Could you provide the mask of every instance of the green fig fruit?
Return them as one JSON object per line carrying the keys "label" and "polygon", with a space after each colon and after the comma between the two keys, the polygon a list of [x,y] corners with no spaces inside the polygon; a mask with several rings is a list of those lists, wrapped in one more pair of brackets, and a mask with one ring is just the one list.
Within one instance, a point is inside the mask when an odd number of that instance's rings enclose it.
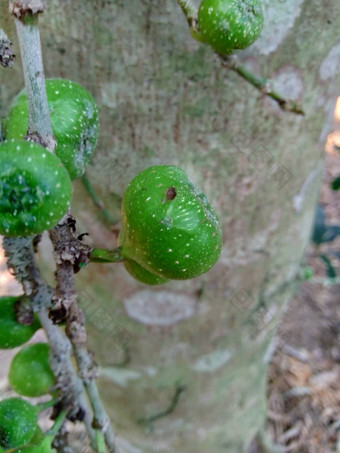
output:
{"label": "green fig fruit", "polygon": [[133,262],[137,263],[140,267],[152,274],[163,279],[189,279],[200,275],[208,271],[216,262],[220,254],[222,245],[222,234],[219,220],[203,193],[196,188],[182,169],[172,165],[162,165],[148,168],[139,173],[130,183],[124,193],[122,204],[122,230],[119,240],[123,256],[127,261],[125,267],[133,274],[137,275],[140,270]]}
{"label": "green fig fruit", "polygon": [[264,19],[262,8],[260,0],[202,0],[198,12],[198,28],[203,40],[211,46],[216,52],[226,55],[234,53],[251,45],[258,37],[262,30]]}
{"label": "green fig fruit", "polygon": [[[98,109],[95,101],[90,93],[77,83],[64,79],[46,79],[46,91],[53,133],[57,141],[56,155],[60,158],[70,175],[71,179],[78,178],[84,174],[86,167],[89,162],[97,143],[99,122],[98,121]],[[24,138],[27,133],[28,126],[27,97],[24,89],[14,100],[8,116],[6,131],[6,139],[12,139]]]}

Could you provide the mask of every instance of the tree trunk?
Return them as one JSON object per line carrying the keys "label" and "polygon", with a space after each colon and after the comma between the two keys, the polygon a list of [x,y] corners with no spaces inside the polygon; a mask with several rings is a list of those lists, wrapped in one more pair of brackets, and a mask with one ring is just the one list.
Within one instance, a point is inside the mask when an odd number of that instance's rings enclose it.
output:
{"label": "tree trunk", "polygon": [[[251,440],[264,426],[266,410],[266,374],[273,343],[272,338],[281,313],[292,294],[309,238],[322,170],[323,144],[330,126],[340,80],[340,44],[337,33],[340,28],[340,6],[338,0],[264,0],[265,27],[260,40],[238,56],[256,72],[272,78],[278,91],[302,102],[306,115],[300,116],[281,111],[277,105],[231,71],[224,68],[208,46],[195,42],[189,35],[187,24],[175,0],[101,0],[50,0],[41,21],[41,28],[46,76],[69,78],[84,85],[95,97],[99,105],[101,123],[99,145],[89,169],[89,176],[108,210],[114,215],[119,214],[119,199],[131,177],[149,165],[171,163],[182,167],[204,192],[220,216],[224,232],[224,247],[219,261],[209,273],[193,280],[172,282],[158,287],[148,287],[133,280],[121,265],[91,265],[77,276],[81,302],[88,317],[90,346],[100,365],[100,388],[117,433],[122,452],[236,453],[246,451]],[[81,185],[77,181],[73,207],[83,231],[88,231],[93,245],[115,247],[117,237],[107,225]],[[9,101],[23,86],[19,63],[10,73],[2,70],[1,115],[6,114]],[[3,26],[13,42],[17,42],[11,20],[7,18],[7,1],[1,0]]]}

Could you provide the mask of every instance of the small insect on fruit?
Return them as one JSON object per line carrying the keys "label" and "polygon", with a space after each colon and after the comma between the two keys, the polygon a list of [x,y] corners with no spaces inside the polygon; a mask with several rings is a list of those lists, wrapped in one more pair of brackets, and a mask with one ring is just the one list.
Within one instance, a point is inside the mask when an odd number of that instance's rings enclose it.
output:
{"label": "small insect on fruit", "polygon": [[49,364],[49,347],[47,343],[37,343],[27,346],[22,349],[16,354],[11,363],[9,375],[9,382],[13,390],[17,392],[18,394],[29,397],[35,397],[44,395],[53,391],[54,381],[54,376]]}
{"label": "small insect on fruit", "polygon": [[40,145],[22,140],[3,141],[0,145],[0,234],[7,236],[26,236],[34,234],[38,234],[55,226],[68,209],[71,199],[72,187],[69,175],[59,158],[49,152]]}
{"label": "small insect on fruit", "polygon": [[226,55],[234,53],[251,45],[258,37],[262,30],[264,20],[262,8],[260,0],[202,0],[198,12],[198,28],[203,40],[211,46],[216,52]]}
{"label": "small insect on fruit", "polygon": [[37,423],[37,416],[36,409],[28,402],[20,398],[9,398],[0,402],[0,447],[7,449],[18,447],[30,441],[34,434],[38,426]]}
{"label": "small insect on fruit", "polygon": [[129,184],[123,196],[122,209],[122,228],[119,238],[122,254],[126,260],[126,268],[134,277],[146,283],[153,284],[163,283],[168,279],[189,279],[207,272],[216,262],[220,254],[222,245],[222,234],[219,220],[207,200],[204,194],[195,187],[183,170],[175,166],[169,165],[162,165],[148,168],[139,173]]}
{"label": "small insect on fruit", "polygon": [[[83,175],[97,143],[99,122],[98,121],[98,109],[94,98],[83,87],[76,83],[65,79],[48,79],[46,82],[46,90],[53,133],[57,142],[56,154],[61,160],[70,174],[71,179],[78,178]],[[28,126],[27,97],[24,89],[14,100],[8,116],[6,134],[7,139],[15,138],[16,139],[23,138],[27,133]]]}

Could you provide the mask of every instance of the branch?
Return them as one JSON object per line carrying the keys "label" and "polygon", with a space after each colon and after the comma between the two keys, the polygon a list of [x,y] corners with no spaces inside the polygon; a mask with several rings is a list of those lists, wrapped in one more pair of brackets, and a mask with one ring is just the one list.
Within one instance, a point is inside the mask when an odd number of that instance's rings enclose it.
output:
{"label": "branch", "polygon": [[63,425],[66,420],[67,415],[67,411],[63,410],[62,410],[56,418],[54,423],[53,426],[44,434],[54,438]]}
{"label": "branch", "polygon": [[54,248],[54,255],[57,267],[56,276],[57,286],[52,301],[52,307],[50,311],[50,317],[56,322],[62,322],[66,320],[69,315],[69,309],[72,304],[76,303],[77,295],[74,285],[74,273],[77,272],[88,264],[91,247],[81,241],[76,235],[76,221],[68,212],[59,222],[57,226],[49,231],[50,238]]}
{"label": "branch", "polygon": [[[54,306],[51,315],[55,318],[56,313],[67,318],[67,332],[71,340],[80,374],[85,385],[94,413],[93,427],[102,432],[110,452],[115,452],[115,436],[104,408],[95,382],[96,368],[86,348],[85,322],[83,313],[77,305],[74,283],[74,271],[86,265],[90,248],[75,237],[75,221],[68,213],[54,229],[50,230],[50,238],[53,244],[57,267],[56,275],[57,287],[52,301]],[[33,308],[38,312],[41,323],[45,329],[51,345],[52,357],[51,366],[57,378],[57,387],[60,391],[60,407],[67,410],[68,418],[72,420],[85,420],[94,448],[99,437],[95,436],[88,420],[89,412],[83,398],[83,387],[75,373],[70,360],[70,345],[57,326],[52,323],[47,311],[53,292],[42,279],[34,258],[32,238],[5,238],[4,243],[10,266],[23,286],[27,295],[31,296]],[[38,21],[38,15],[44,11],[45,7],[41,0],[22,0],[18,2],[10,2],[10,11],[15,20],[21,53],[27,98],[28,116],[28,133],[25,139],[37,142],[53,153],[56,144],[52,131],[46,93]]]}
{"label": "branch", "polygon": [[264,77],[258,75],[254,73],[245,66],[241,64],[239,60],[234,56],[225,56],[219,55],[222,63],[222,66],[232,70],[242,77],[261,92],[275,101],[276,101],[282,110],[294,113],[300,115],[305,115],[304,111],[298,103],[294,101],[289,99],[285,99],[282,95],[273,89],[272,84],[270,80]]}
{"label": "branch", "polygon": [[53,153],[56,146],[56,142],[53,134],[49,114],[45,84],[39,29],[38,26],[38,15],[44,11],[44,4],[38,0],[23,0],[22,2],[10,2],[10,13],[15,17],[15,21],[21,54],[25,85],[27,95],[28,117],[28,133],[26,138],[43,146]]}
{"label": "branch", "polygon": [[48,315],[48,309],[54,291],[43,280],[39,269],[35,260],[32,239],[32,237],[12,238],[5,237],[3,241],[3,245],[7,259],[7,264],[23,287],[25,294],[30,297],[33,310],[38,314],[41,324],[45,331],[50,345],[51,353],[51,368],[56,378],[56,387],[59,391],[57,401],[62,401],[63,406],[68,409],[70,415],[76,418],[78,414],[86,412],[84,422],[86,424],[89,435],[94,444],[94,433],[91,427],[90,413],[87,409],[87,404],[83,396],[83,386],[74,369],[70,358],[71,346],[69,341],[58,327],[54,325]]}
{"label": "branch", "polygon": [[[111,453],[116,453],[115,439],[115,435],[110,423],[110,421],[100,397],[98,389],[95,380],[98,374],[96,365],[87,349],[87,337],[85,329],[85,319],[84,314],[78,305],[76,299],[76,292],[74,282],[74,269],[79,260],[79,256],[84,255],[84,245],[76,239],[75,223],[69,220],[71,217],[67,214],[61,222],[49,232],[51,241],[54,249],[54,255],[57,267],[56,273],[57,285],[56,293],[58,306],[66,308],[66,333],[71,341],[78,368],[79,375],[85,386],[93,411],[93,420],[92,425],[95,430],[99,430],[104,436],[106,445]],[[76,245],[78,242],[79,250]]]}
{"label": "branch", "polygon": [[0,29],[0,63],[3,67],[8,68],[12,68],[16,56],[9,47],[13,44],[12,43],[2,29]]}
{"label": "branch", "polygon": [[124,257],[121,254],[121,248],[119,247],[113,250],[109,250],[97,248],[92,249],[92,250],[89,255],[89,258],[90,262],[103,263],[109,263],[120,262],[124,261]]}
{"label": "branch", "polygon": [[[26,295],[30,296],[33,310],[37,312],[42,326],[45,330],[51,349],[51,367],[56,379],[56,387],[59,391],[58,398],[61,408],[67,410],[68,416],[71,420],[83,419],[93,446],[95,446],[95,439],[94,432],[91,426],[90,412],[83,394],[83,386],[74,369],[70,358],[71,348],[70,342],[58,327],[54,325],[48,315],[48,309],[54,291],[43,280],[35,260],[33,238],[29,237],[5,238],[3,243],[9,266],[13,271],[17,279],[22,285]],[[38,25],[38,16],[44,9],[44,4],[39,0],[24,1],[20,2],[10,2],[10,11],[14,16],[20,46],[27,98],[28,116],[28,134],[26,138],[37,142],[53,152],[56,144],[52,131],[46,93],[39,32]]]}

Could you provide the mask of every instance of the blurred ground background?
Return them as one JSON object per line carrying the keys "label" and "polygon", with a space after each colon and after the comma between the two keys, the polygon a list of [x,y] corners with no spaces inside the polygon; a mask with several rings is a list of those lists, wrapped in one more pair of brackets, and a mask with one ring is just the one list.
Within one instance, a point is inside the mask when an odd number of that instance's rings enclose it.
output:
{"label": "blurred ground background", "polygon": [[[281,324],[278,334],[278,346],[271,363],[269,375],[268,402],[269,409],[268,420],[268,429],[272,437],[282,448],[282,452],[307,453],[329,453],[340,452],[340,277],[340,234],[331,241],[318,244],[311,242],[307,253],[305,274],[307,278],[299,288],[299,292],[291,302]],[[323,212],[328,230],[334,234],[338,231],[340,223],[340,191],[332,191],[331,184],[340,174],[340,133],[336,130],[329,138],[326,148],[326,165],[319,203],[319,211]],[[319,256],[326,257],[326,262]]]}
{"label": "blurred ground background", "polygon": [[[340,233],[340,191],[331,189],[331,184],[340,174],[340,125],[337,131],[337,124],[340,124],[340,102],[338,102],[339,123],[335,123],[335,130],[329,137],[326,147],[326,165],[319,203],[319,229],[308,249],[305,264],[301,271],[302,281],[299,291],[293,299],[281,323],[278,335],[276,351],[273,355],[269,371],[268,384],[268,432],[283,453],[329,453],[340,452]],[[13,395],[6,378],[11,359],[18,349],[8,351],[0,350],[0,399]],[[7,271],[3,254],[0,247],[0,295],[21,294],[20,287]],[[43,332],[37,332],[32,341],[43,341]],[[46,416],[42,420],[43,427],[50,426]],[[80,440],[81,432],[77,429],[73,435]],[[77,443],[81,446],[80,451],[85,451],[84,444]]]}

